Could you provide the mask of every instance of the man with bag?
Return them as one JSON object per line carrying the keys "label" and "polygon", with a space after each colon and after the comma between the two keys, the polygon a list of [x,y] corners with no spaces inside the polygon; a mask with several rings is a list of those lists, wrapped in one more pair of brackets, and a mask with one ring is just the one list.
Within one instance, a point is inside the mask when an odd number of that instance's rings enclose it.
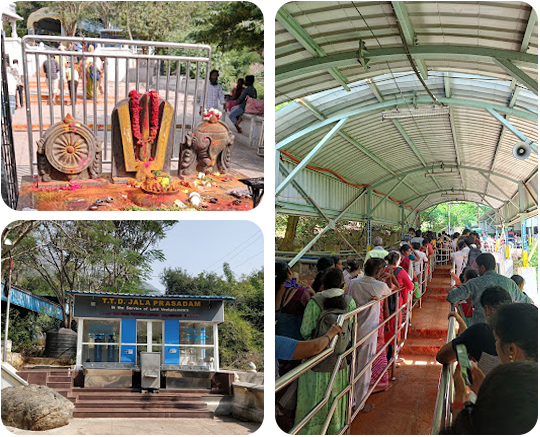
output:
{"label": "man with bag", "polygon": [[238,99],[236,99],[237,105],[233,107],[229,115],[230,120],[235,126],[238,132],[242,134],[242,130],[240,124],[242,120],[241,116],[245,111],[246,104],[249,97],[253,99],[257,99],[257,91],[254,86],[254,81],[255,79],[253,75],[248,75],[245,79],[245,83],[246,87]]}

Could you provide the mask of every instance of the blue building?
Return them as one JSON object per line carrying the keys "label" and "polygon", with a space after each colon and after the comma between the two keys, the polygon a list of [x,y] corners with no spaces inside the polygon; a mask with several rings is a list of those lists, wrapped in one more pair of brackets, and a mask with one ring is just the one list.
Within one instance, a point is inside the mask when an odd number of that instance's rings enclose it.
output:
{"label": "blue building", "polygon": [[234,300],[234,297],[216,296],[168,296],[158,297],[148,294],[141,295],[100,292],[68,292],[74,299],[74,317],[78,325],[78,333],[76,363],[77,369],[92,368],[137,368],[139,364],[139,352],[160,352],[162,369],[184,371],[219,372],[218,333],[218,324],[224,321],[224,300]]}

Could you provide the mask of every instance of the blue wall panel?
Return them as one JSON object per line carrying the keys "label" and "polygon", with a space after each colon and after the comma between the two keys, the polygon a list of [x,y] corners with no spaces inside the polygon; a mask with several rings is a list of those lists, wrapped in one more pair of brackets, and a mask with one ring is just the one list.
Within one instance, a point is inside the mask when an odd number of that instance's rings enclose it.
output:
{"label": "blue wall panel", "polygon": [[[179,343],[179,320],[164,320],[164,343],[178,345]],[[179,346],[164,346],[164,364],[179,364]]]}
{"label": "blue wall panel", "polygon": [[[122,319],[121,339],[121,343],[136,343],[136,319]],[[126,345],[122,344],[120,352],[120,362],[130,362],[135,364],[136,360],[136,345]]]}

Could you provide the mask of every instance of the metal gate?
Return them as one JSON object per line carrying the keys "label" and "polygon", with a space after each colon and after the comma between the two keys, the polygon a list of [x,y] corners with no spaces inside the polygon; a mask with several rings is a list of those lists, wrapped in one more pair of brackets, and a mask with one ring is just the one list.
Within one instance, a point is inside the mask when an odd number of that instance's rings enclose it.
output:
{"label": "metal gate", "polygon": [[[34,174],[37,165],[34,150],[35,141],[42,136],[45,130],[71,113],[76,120],[88,125],[95,135],[103,141],[103,162],[105,171],[110,165],[112,157],[110,141],[111,135],[111,115],[113,107],[121,100],[127,98],[130,90],[134,89],[141,93],[157,89],[159,96],[173,105],[176,127],[173,131],[173,162],[179,162],[179,145],[183,140],[185,132],[201,119],[200,108],[205,106],[206,90],[211,62],[211,49],[208,45],[75,37],[39,36],[28,35],[22,38],[22,48],[26,102],[26,127],[30,175]],[[50,65],[52,57],[56,60],[60,68],[57,87],[50,73],[48,79],[43,73],[43,63]],[[66,79],[69,73],[71,78],[77,77],[75,63],[82,64],[77,90],[73,79],[68,86]],[[158,49],[166,49],[167,54],[153,54]],[[55,96],[59,97],[59,105],[55,104]]]}
{"label": "metal gate", "polygon": [[1,83],[2,87],[1,110],[1,123],[2,135],[1,156],[2,160],[1,173],[1,187],[2,197],[6,204],[12,209],[16,209],[18,200],[18,187],[17,172],[15,164],[15,156],[9,95],[7,79],[7,68],[9,67],[6,52],[4,46],[4,36],[2,32],[1,41],[1,48],[2,54],[1,63]]}

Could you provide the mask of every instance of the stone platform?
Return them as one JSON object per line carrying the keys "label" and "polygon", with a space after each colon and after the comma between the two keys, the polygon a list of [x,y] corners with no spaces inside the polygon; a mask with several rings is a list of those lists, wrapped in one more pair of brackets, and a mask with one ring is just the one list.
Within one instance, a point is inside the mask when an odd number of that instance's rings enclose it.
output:
{"label": "stone platform", "polygon": [[[18,206],[19,210],[28,209],[44,211],[83,211],[87,210],[104,211],[147,210],[174,210],[242,211],[253,209],[253,202],[246,186],[238,180],[245,178],[243,174],[234,171],[229,174],[209,175],[202,181],[195,176],[184,176],[182,181],[178,178],[172,178],[181,184],[179,192],[173,195],[155,195],[142,192],[141,188],[134,186],[129,183],[112,183],[110,177],[103,176],[111,182],[103,184],[102,179],[98,182],[87,180],[61,184],[55,183],[39,183],[37,187],[29,176],[23,178],[20,190]],[[192,192],[200,193],[200,202],[197,207],[190,202],[189,197]]]}

